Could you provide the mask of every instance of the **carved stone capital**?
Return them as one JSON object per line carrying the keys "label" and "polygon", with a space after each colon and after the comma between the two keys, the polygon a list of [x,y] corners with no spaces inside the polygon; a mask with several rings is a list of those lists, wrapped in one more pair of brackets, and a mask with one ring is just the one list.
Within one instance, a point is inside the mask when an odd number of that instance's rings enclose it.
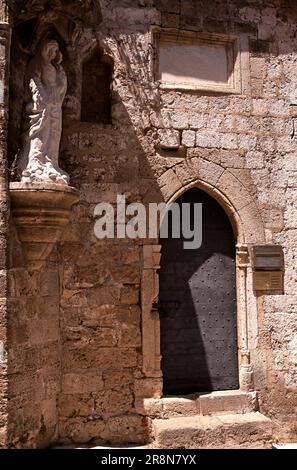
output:
{"label": "carved stone capital", "polygon": [[236,248],[237,264],[239,268],[247,268],[247,267],[249,264],[249,253],[247,245],[241,244],[240,244],[236,246]]}
{"label": "carved stone capital", "polygon": [[158,270],[160,267],[161,249],[161,245],[145,245],[143,248],[143,268],[145,269],[149,269]]}

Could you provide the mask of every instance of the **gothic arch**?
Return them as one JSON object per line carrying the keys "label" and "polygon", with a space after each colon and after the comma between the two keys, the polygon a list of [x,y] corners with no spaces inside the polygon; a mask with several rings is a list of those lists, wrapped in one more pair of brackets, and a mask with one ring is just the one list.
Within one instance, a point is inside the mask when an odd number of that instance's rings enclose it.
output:
{"label": "gothic arch", "polygon": [[[252,272],[249,258],[248,245],[265,243],[264,225],[255,200],[245,185],[229,170],[217,164],[199,157],[195,157],[181,162],[165,172],[158,178],[159,187],[164,199],[167,204],[175,201],[178,197],[189,189],[195,187],[202,189],[219,202],[231,221],[236,241],[237,312],[238,322],[239,373],[240,391],[253,390],[253,365],[250,360],[251,324],[253,329],[257,329],[257,302],[251,287]],[[162,396],[162,378],[160,348],[160,325],[158,312],[154,306],[159,294],[159,282],[157,273],[160,266],[160,245],[145,245],[144,250],[142,284],[142,319],[143,341],[143,370],[148,382],[147,389],[152,391],[146,398],[158,397]]]}
{"label": "gothic arch", "polygon": [[205,191],[211,196],[218,201],[228,215],[232,225],[236,239],[238,244],[242,244],[265,243],[265,238],[264,225],[255,200],[246,187],[230,170],[226,169],[220,165],[204,159],[195,157],[189,160],[183,161],[167,171],[158,178],[161,192],[166,202],[170,203],[177,199],[182,193],[195,186]]}

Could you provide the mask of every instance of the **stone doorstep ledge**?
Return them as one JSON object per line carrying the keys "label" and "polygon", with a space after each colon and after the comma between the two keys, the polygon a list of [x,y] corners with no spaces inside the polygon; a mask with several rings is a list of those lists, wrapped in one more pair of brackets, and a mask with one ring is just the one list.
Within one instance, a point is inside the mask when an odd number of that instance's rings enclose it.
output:
{"label": "stone doorstep ledge", "polygon": [[157,419],[153,420],[153,432],[155,440],[154,443],[155,448],[184,448],[188,449],[195,448],[209,448],[213,449],[222,448],[239,448],[243,449],[254,448],[272,448],[272,432],[273,424],[271,420],[258,412],[252,412],[243,414],[227,414],[216,416],[198,416],[178,417],[167,419]]}
{"label": "stone doorstep ledge", "polygon": [[276,443],[278,444],[273,444],[272,447],[274,449],[285,450],[292,449],[297,450],[297,443]]}
{"label": "stone doorstep ledge", "polygon": [[258,407],[257,392],[245,392],[234,390],[230,391],[221,391],[202,394],[194,394],[185,396],[173,397],[170,396],[157,399],[144,399],[143,405],[144,413],[151,418],[167,419],[172,417],[176,417],[200,415],[216,415],[232,413],[233,414],[242,414],[257,411]]}

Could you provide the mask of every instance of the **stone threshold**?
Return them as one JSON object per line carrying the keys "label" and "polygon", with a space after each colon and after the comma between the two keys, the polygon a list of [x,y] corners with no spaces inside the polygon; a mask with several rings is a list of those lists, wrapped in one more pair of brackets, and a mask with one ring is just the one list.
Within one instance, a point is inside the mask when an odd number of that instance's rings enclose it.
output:
{"label": "stone threshold", "polygon": [[233,414],[240,414],[253,412],[258,410],[257,392],[245,392],[238,390],[219,391],[207,393],[200,393],[183,396],[170,396],[154,399],[144,399],[143,406],[145,415],[151,418],[167,419],[172,417],[202,415],[215,415],[232,413]]}
{"label": "stone threshold", "polygon": [[57,449],[62,450],[60,449],[77,450],[120,450],[135,450],[148,448],[145,446],[131,446],[127,445],[117,446],[108,446],[90,445],[84,444],[86,445],[65,445],[57,446],[50,448],[55,450]]}
{"label": "stone threshold", "polygon": [[192,449],[197,448],[217,449],[218,448],[241,449],[272,448],[272,421],[258,412],[242,414],[228,414],[212,416],[199,416],[178,417],[166,419],[154,419],[152,423],[154,439],[154,448]]}
{"label": "stone threshold", "polygon": [[290,449],[297,449],[297,443],[276,443],[272,445],[272,448],[275,449],[283,450]]}

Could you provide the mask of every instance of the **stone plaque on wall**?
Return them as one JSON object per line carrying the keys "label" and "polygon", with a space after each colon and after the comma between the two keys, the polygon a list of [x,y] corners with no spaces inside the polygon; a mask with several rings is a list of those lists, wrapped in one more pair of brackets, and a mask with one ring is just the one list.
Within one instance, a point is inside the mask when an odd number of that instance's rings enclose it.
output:
{"label": "stone plaque on wall", "polygon": [[254,271],[253,274],[253,282],[254,290],[263,292],[268,291],[282,291],[283,289],[284,276],[282,271]]}
{"label": "stone plaque on wall", "polygon": [[257,245],[250,248],[253,272],[253,285],[255,291],[261,291],[265,294],[265,291],[283,291],[284,277],[284,255],[282,247],[279,245]]}
{"label": "stone plaque on wall", "polygon": [[239,41],[237,37],[214,34],[197,33],[189,32],[180,32],[176,33],[172,32],[158,31],[155,35],[156,58],[155,63],[155,79],[160,81],[161,87],[165,88],[197,90],[206,90],[219,92],[240,93],[241,89],[239,46]]}
{"label": "stone plaque on wall", "polygon": [[282,247],[279,245],[261,245],[259,246],[255,246],[251,247],[251,252],[252,266],[254,270],[271,271],[284,270],[284,256]]}

